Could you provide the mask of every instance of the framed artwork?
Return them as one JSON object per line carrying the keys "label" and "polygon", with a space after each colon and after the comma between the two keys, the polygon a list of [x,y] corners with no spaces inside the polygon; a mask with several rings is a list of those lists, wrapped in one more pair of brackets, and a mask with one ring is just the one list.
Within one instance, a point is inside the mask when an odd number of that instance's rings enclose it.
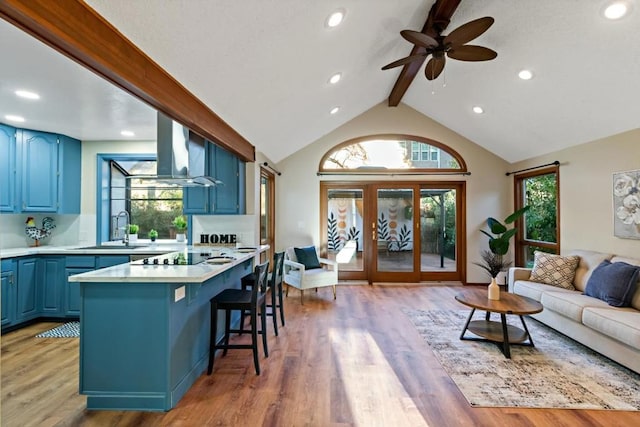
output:
{"label": "framed artwork", "polygon": [[640,239],[640,170],[634,170],[632,171],[613,173],[613,180],[614,225],[614,235],[621,238]]}

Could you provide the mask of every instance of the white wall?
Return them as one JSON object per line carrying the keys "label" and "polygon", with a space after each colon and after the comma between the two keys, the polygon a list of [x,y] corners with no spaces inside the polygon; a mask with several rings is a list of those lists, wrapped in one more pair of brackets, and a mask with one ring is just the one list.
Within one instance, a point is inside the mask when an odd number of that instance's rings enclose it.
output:
{"label": "white wall", "polygon": [[613,227],[614,216],[613,203],[613,173],[617,172],[640,169],[640,129],[634,130],[514,164],[513,171],[549,163],[558,160],[560,164],[560,220],[561,234],[560,238],[561,252],[565,253],[573,249],[587,249],[618,254],[636,258],[640,257],[640,240],[622,239],[614,236]]}
{"label": "white wall", "polygon": [[445,180],[466,181],[467,219],[467,281],[481,283],[487,282],[487,278],[481,269],[471,263],[479,260],[479,252],[487,247],[487,238],[478,231],[485,226],[486,217],[493,216],[504,219],[512,209],[510,186],[511,180],[504,175],[510,168],[508,163],[467,139],[403,104],[394,108],[387,107],[386,103],[381,103],[277,164],[283,175],[277,178],[276,249],[281,250],[287,246],[320,243],[319,184],[321,180],[345,180],[345,176],[339,177],[317,176],[320,159],[329,149],[346,140],[367,135],[396,133],[414,135],[429,138],[443,143],[457,151],[466,161],[471,176],[434,176],[414,178],[406,176],[396,177],[365,177],[364,180],[417,180],[424,181]]}

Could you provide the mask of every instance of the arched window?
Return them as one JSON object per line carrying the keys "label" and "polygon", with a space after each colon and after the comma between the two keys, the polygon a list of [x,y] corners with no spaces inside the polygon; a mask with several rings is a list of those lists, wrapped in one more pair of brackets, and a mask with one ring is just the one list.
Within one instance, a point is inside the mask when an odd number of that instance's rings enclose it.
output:
{"label": "arched window", "polygon": [[319,173],[369,173],[373,171],[377,173],[413,173],[417,174],[432,173],[467,173],[467,166],[463,159],[456,151],[441,143],[425,138],[417,136],[392,134],[374,135],[352,139],[339,144],[324,155],[320,162]]}

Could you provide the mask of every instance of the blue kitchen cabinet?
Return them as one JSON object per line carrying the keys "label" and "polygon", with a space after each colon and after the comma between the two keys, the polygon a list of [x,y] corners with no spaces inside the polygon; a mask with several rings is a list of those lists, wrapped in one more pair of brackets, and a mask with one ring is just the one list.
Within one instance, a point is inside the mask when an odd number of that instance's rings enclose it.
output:
{"label": "blue kitchen cabinet", "polygon": [[96,257],[92,256],[68,256],[66,259],[65,278],[64,291],[63,295],[64,303],[64,315],[72,317],[79,317],[80,313],[80,287],[79,282],[69,282],[68,278],[73,275],[96,270]]}
{"label": "blue kitchen cabinet", "polygon": [[22,202],[21,211],[26,212],[49,212],[53,213],[57,212],[58,180],[58,137],[54,134],[43,132],[27,130],[21,130],[21,150],[22,154],[21,167],[21,194]]}
{"label": "blue kitchen cabinet", "polygon": [[0,212],[16,212],[16,128],[11,127],[0,123]]}
{"label": "blue kitchen cabinet", "polygon": [[1,325],[3,328],[12,324],[15,320],[15,309],[16,311],[15,295],[16,277],[15,264],[14,260],[7,259],[1,261],[0,269],[1,271],[0,276],[1,290],[0,288],[1,314]]}
{"label": "blue kitchen cabinet", "polygon": [[246,210],[245,199],[245,189],[246,181],[245,174],[246,164],[230,152],[212,143],[207,143],[206,162],[206,174],[223,182],[223,184],[212,187],[185,187],[183,201],[183,213],[188,214],[244,214]]}
{"label": "blue kitchen cabinet", "polygon": [[18,129],[0,124],[0,212],[7,212],[80,214],[81,146],[80,141],[66,136],[32,130]]}
{"label": "blue kitchen cabinet", "polygon": [[63,287],[66,280],[65,269],[65,257],[41,257],[40,264],[41,270],[40,279],[38,283],[40,287],[39,297],[40,303],[39,307],[40,315],[47,317],[57,317],[63,314]]}
{"label": "blue kitchen cabinet", "polygon": [[211,156],[210,170],[210,174],[223,182],[225,185],[216,186],[214,190],[214,214],[237,214],[244,213],[244,192],[245,182],[244,163],[230,152],[220,147],[213,145],[215,151],[215,155]]}
{"label": "blue kitchen cabinet", "polygon": [[16,322],[19,323],[34,318],[38,316],[37,290],[38,268],[38,258],[19,258],[17,262],[16,303]]}
{"label": "blue kitchen cabinet", "polygon": [[130,255],[101,255],[96,257],[96,269],[104,268],[113,266],[121,264],[125,264],[129,263],[130,259]]}
{"label": "blue kitchen cabinet", "polygon": [[183,196],[183,214],[191,214],[198,215],[209,214],[209,197],[210,191],[209,187],[184,187]]}
{"label": "blue kitchen cabinet", "polygon": [[80,214],[81,192],[80,188],[81,174],[81,142],[77,140],[64,135],[59,135],[58,160],[58,175],[59,183],[57,191],[57,213],[62,214]]}

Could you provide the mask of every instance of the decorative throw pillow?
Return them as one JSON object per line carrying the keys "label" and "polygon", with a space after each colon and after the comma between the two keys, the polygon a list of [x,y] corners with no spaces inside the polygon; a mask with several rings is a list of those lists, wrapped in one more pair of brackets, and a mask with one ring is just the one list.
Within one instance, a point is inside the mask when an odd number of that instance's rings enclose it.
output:
{"label": "decorative throw pillow", "polygon": [[314,246],[307,247],[299,248],[295,247],[294,249],[298,262],[304,265],[306,269],[314,269],[321,268],[317,255],[316,250]]}
{"label": "decorative throw pillow", "polygon": [[575,276],[575,272],[579,262],[579,256],[563,256],[536,251],[534,252],[534,265],[529,280],[532,281],[560,287],[565,289],[574,290],[573,281]]}
{"label": "decorative throw pillow", "polygon": [[612,306],[621,307],[626,307],[631,305],[631,301],[638,283],[638,279],[640,272],[640,267],[634,266],[624,262],[616,262],[612,263],[606,260],[595,268],[587,283],[584,294],[590,296],[603,300]]}

